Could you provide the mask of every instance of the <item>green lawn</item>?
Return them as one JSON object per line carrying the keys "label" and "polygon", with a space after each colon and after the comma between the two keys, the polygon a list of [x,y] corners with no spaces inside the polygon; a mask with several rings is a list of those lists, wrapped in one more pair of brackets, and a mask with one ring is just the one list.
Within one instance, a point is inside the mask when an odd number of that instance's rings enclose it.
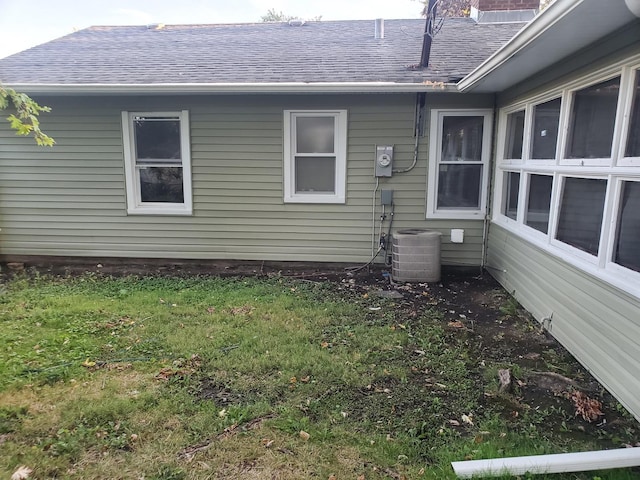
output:
{"label": "green lawn", "polygon": [[[469,336],[450,332],[436,307],[410,318],[391,301],[337,289],[337,284],[274,278],[103,278],[90,274],[73,278],[19,278],[3,284],[0,294],[0,429],[0,478],[8,478],[22,464],[33,470],[29,478],[224,479],[256,478],[275,479],[440,479],[455,478],[449,462],[457,460],[599,449],[606,442],[631,442],[637,433],[632,421],[619,439],[567,435],[549,421],[556,414],[572,419],[572,413],[529,408],[514,417],[504,407],[511,394],[498,394],[495,373],[505,362],[479,362]],[[552,476],[556,479],[640,479],[636,470]]]}

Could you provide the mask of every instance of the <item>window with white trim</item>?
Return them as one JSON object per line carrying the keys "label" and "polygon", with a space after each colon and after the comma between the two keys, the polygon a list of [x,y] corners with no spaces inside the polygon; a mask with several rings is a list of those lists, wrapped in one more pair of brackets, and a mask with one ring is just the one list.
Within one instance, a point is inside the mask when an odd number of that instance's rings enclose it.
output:
{"label": "window with white trim", "polygon": [[614,240],[612,261],[616,264],[640,273],[640,181],[621,181],[622,185],[617,220],[617,226]]}
{"label": "window with white trim", "polygon": [[640,158],[640,70],[635,72],[635,76],[633,84],[632,83],[633,98],[630,111],[630,124],[626,140],[625,157],[631,157]]}
{"label": "window with white trim", "polygon": [[601,231],[604,212],[607,183],[606,179],[593,178],[563,177],[562,193],[559,200],[559,215],[555,239],[592,255],[597,256],[599,251]]}
{"label": "window with white trim", "polygon": [[570,159],[586,159],[599,158],[606,159],[611,157],[614,131],[620,85],[620,76],[612,79],[574,91],[569,128],[566,157]]}
{"label": "window with white trim", "polygon": [[286,110],[284,116],[284,202],[313,203],[345,203],[346,187],[347,110],[330,111],[326,110],[308,111],[304,110]]}
{"label": "window with white trim", "polygon": [[518,110],[507,115],[507,128],[504,157],[507,159],[517,160],[522,159],[525,114],[524,110]]}
{"label": "window with white trim", "polygon": [[561,106],[561,98],[556,98],[533,106],[533,118],[531,154],[531,158],[535,160],[554,160],[556,156]]}
{"label": "window with white trim", "polygon": [[549,175],[532,174],[528,175],[527,196],[527,207],[525,212],[524,223],[525,225],[545,234],[549,233],[548,232],[553,182],[553,176]]}
{"label": "window with white trim", "polygon": [[177,112],[122,112],[126,187],[127,197],[127,211],[131,214],[148,214],[187,215],[192,213],[188,111]]}
{"label": "window with white trim", "polygon": [[486,199],[491,141],[491,124],[492,112],[488,110],[432,110],[431,127],[427,200],[427,218],[482,219],[486,210]]}
{"label": "window with white trim", "polygon": [[640,54],[633,59],[607,67],[585,78],[561,85],[543,95],[525,99],[501,109],[498,129],[498,140],[493,221],[542,248],[595,275],[640,297],[640,166]]}

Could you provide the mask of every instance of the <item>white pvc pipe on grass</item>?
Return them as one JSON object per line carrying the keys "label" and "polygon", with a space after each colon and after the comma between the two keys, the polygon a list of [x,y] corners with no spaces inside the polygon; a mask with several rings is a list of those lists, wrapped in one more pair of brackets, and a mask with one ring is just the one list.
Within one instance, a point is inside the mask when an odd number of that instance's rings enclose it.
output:
{"label": "white pvc pipe on grass", "polygon": [[529,456],[482,460],[476,460],[452,462],[453,470],[459,478],[471,478],[475,475],[481,478],[508,474],[517,475],[528,473],[535,474],[575,472],[640,466],[640,447],[597,451],[560,454]]}

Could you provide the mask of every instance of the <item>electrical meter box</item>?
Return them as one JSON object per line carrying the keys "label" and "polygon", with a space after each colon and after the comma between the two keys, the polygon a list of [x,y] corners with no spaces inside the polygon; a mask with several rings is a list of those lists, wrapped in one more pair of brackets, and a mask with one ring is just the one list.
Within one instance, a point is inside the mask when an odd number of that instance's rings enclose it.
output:
{"label": "electrical meter box", "polygon": [[393,159],[393,152],[394,148],[393,145],[376,145],[375,172],[375,177],[392,177]]}

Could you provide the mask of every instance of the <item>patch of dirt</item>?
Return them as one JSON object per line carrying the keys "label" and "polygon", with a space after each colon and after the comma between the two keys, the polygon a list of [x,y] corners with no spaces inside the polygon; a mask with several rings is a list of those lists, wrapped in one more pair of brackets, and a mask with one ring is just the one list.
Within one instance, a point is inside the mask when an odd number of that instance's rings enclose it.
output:
{"label": "patch of dirt", "polygon": [[[429,284],[391,284],[388,277],[374,271],[340,279],[330,277],[326,279],[339,283],[339,287],[363,295],[381,290],[401,292],[404,297],[395,301],[408,322],[430,310],[441,316],[441,323],[447,332],[465,342],[481,364],[502,365],[510,370],[513,384],[508,396],[485,391],[487,405],[515,419],[525,413],[535,412],[556,433],[561,430],[568,436],[587,436],[604,440],[604,445],[619,447],[621,442],[637,440],[640,433],[639,425],[598,382],[542,326],[517,304],[488,273],[463,276],[445,272],[441,282]],[[584,413],[585,404],[603,415],[593,414],[588,421]],[[576,393],[583,399],[581,403],[575,403]]]}

